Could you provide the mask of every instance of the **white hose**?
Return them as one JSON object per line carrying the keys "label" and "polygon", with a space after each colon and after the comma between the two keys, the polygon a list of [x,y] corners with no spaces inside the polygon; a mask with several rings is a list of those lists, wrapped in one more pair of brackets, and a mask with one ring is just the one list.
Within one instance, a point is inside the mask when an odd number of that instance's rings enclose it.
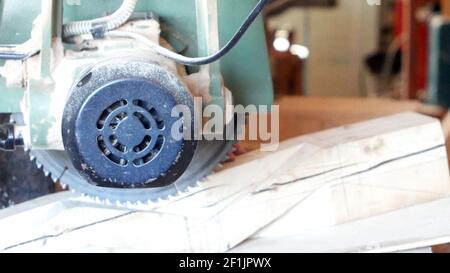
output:
{"label": "white hose", "polygon": [[138,0],[124,0],[120,8],[112,14],[108,16],[91,20],[80,21],[76,22],[72,22],[64,25],[63,30],[63,37],[68,37],[80,35],[89,33],[94,25],[101,24],[106,24],[106,30],[108,31],[116,29],[126,23],[133,13],[137,4]]}

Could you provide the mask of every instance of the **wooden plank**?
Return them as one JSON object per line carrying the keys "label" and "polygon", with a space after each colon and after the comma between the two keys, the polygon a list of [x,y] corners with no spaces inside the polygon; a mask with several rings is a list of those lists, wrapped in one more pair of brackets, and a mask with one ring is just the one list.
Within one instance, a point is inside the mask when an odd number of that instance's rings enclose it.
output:
{"label": "wooden plank", "polygon": [[450,242],[450,198],[412,207],[386,214],[338,226],[324,226],[313,229],[305,229],[300,226],[296,233],[270,235],[264,232],[259,233],[233,250],[235,252],[362,252],[404,252],[433,246]]}
{"label": "wooden plank", "polygon": [[[203,183],[189,193],[163,203],[142,205],[127,209],[105,204],[99,205],[71,194],[63,193],[0,212],[0,250],[15,252],[26,251],[102,251],[115,252],[134,251],[157,252],[218,252],[229,251],[265,228],[275,234],[288,234],[295,231],[297,227],[316,227],[340,224],[443,198],[450,194],[449,174],[443,134],[438,120],[413,113],[405,113],[296,138],[282,143],[277,151],[266,153],[255,152],[243,156],[222,171],[212,175]],[[291,212],[296,212],[294,230],[280,223],[294,219],[284,217]]]}

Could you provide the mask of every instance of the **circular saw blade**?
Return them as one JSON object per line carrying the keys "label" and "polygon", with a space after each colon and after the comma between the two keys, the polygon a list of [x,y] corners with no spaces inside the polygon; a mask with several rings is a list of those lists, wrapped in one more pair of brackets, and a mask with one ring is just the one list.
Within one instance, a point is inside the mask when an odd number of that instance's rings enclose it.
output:
{"label": "circular saw blade", "polygon": [[35,161],[38,167],[42,167],[45,173],[49,176],[56,182],[60,182],[63,187],[68,187],[73,191],[97,200],[123,204],[130,203],[136,203],[155,202],[161,200],[165,200],[170,197],[188,191],[189,188],[197,186],[202,179],[212,173],[217,166],[225,159],[229,151],[231,151],[235,142],[233,141],[200,141],[196,152],[193,159],[186,172],[173,184],[169,186],[161,188],[135,189],[123,189],[96,187],[88,183],[78,172],[72,165],[65,151],[41,150],[30,150],[31,159]]}

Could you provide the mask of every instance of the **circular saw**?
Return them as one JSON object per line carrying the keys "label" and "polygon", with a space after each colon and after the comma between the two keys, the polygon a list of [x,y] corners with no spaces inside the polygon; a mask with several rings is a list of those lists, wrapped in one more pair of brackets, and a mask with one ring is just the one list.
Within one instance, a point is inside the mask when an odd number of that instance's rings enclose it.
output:
{"label": "circular saw", "polygon": [[[52,179],[73,191],[104,201],[115,203],[136,203],[166,199],[194,187],[223,161],[235,143],[238,125],[233,111],[227,111],[233,103],[262,105],[272,103],[272,93],[262,23],[250,29],[269,0],[249,1],[250,5],[234,0],[219,4],[218,0],[169,0],[162,3],[150,0],[116,0],[118,6],[96,6],[93,0],[78,6],[69,5],[63,1],[42,1],[39,11],[33,18],[31,35],[25,42],[0,47],[0,57],[4,62],[1,72],[0,93],[4,102],[0,102],[0,113],[10,114],[10,122],[3,124],[0,136],[0,149],[11,150],[23,145],[29,152],[32,160]],[[205,131],[205,126],[211,119],[220,120],[219,124]],[[14,20],[14,13],[2,14],[3,20]],[[12,1],[2,1],[2,7],[13,9]],[[215,109],[214,116],[203,115],[206,108]],[[20,89],[22,96],[8,95]],[[35,10],[34,3],[29,6],[30,13]],[[242,39],[245,33],[252,39]],[[94,19],[85,19],[94,15]]]}

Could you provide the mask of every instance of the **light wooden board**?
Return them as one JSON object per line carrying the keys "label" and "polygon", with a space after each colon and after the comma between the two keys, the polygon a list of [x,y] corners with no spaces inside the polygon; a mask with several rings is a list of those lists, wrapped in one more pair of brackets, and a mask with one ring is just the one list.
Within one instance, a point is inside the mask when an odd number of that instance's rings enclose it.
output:
{"label": "light wooden board", "polygon": [[450,193],[449,174],[443,134],[438,120],[413,113],[405,113],[293,139],[282,143],[276,152],[266,153],[255,152],[240,157],[236,162],[212,176],[189,193],[164,203],[140,205],[130,209],[92,203],[69,193],[58,194],[11,208],[0,212],[0,250],[13,252],[28,251],[44,252],[49,251],[101,251],[116,252],[133,251],[156,252],[219,252],[229,251],[254,235],[272,237],[293,235],[302,230],[333,226],[385,213],[447,197]]}
{"label": "light wooden board", "polygon": [[374,217],[341,225],[309,229],[300,229],[294,234],[285,234],[269,235],[262,232],[256,235],[233,250],[235,252],[321,252],[402,252],[420,249],[450,242],[450,198],[411,207]]}

